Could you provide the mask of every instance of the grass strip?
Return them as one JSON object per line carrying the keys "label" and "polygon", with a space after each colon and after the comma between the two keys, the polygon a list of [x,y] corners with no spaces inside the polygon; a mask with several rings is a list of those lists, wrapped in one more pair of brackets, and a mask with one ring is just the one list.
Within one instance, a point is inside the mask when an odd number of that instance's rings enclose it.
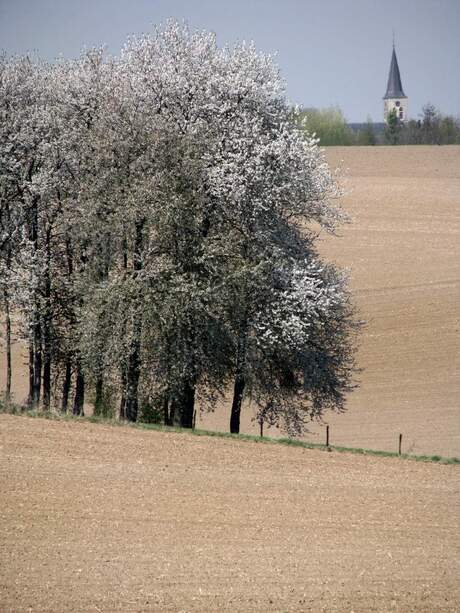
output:
{"label": "grass strip", "polygon": [[236,440],[267,444],[283,445],[332,452],[348,453],[380,457],[389,457],[415,461],[443,464],[460,464],[460,458],[454,457],[445,457],[438,455],[418,455],[378,450],[330,445],[329,447],[324,444],[311,442],[290,438],[277,438],[246,434],[235,434],[224,432],[166,426],[159,424],[140,422],[129,423],[117,419],[97,416],[75,416],[71,414],[65,414],[28,409],[14,404],[7,405],[0,401],[0,413],[42,418],[60,421],[87,422],[116,426],[127,426],[132,428],[167,433],[175,433]]}

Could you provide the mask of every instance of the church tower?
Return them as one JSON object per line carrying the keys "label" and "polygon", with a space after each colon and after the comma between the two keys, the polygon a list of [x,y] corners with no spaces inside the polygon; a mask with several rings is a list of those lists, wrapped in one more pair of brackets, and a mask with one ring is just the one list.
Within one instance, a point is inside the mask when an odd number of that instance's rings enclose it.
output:
{"label": "church tower", "polygon": [[388,113],[394,109],[396,110],[397,118],[402,122],[406,121],[408,117],[407,108],[407,98],[403,91],[398,63],[394,43],[393,41],[393,48],[389,74],[386,94],[383,99],[384,101],[384,121],[387,122]]}

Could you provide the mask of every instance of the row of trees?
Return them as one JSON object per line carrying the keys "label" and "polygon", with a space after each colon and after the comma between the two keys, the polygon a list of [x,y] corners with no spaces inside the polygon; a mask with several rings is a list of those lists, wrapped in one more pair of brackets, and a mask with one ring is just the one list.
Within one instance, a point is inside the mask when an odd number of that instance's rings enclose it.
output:
{"label": "row of trees", "polygon": [[394,145],[399,144],[414,145],[418,144],[435,145],[460,144],[460,120],[441,114],[433,104],[429,103],[423,107],[420,119],[416,120],[412,120],[402,123],[398,119],[395,110],[389,114],[387,125],[385,129],[385,143]]}
{"label": "row of trees", "polygon": [[348,124],[346,119],[339,107],[332,107],[324,109],[311,108],[302,110],[299,115],[306,130],[310,134],[314,134],[319,138],[321,146],[375,145],[402,144],[406,145],[425,144],[460,144],[460,120],[440,113],[432,104],[428,103],[423,107],[420,119],[400,122],[395,111],[390,113],[387,124],[374,124],[369,116],[365,124]]}
{"label": "row of trees", "polygon": [[315,140],[305,136],[285,99],[276,65],[249,45],[218,49],[213,34],[190,32],[186,26],[172,22],[148,35],[130,39],[119,58],[105,58],[101,49],[92,50],[76,60],[48,64],[26,57],[0,57],[0,279],[8,359],[7,400],[11,393],[11,312],[20,314],[20,333],[28,346],[29,404],[82,414],[87,401],[93,402],[95,415],[117,412],[122,419],[133,421],[156,414],[166,423],[191,427],[196,404],[207,410],[233,386],[230,431],[238,433],[243,399],[252,398],[261,420],[283,426],[290,434],[300,433],[308,422],[328,409],[343,410],[347,392],[353,387],[355,333],[358,329],[343,273],[319,258],[315,245],[319,227],[332,232],[343,217],[333,203],[339,193]]}

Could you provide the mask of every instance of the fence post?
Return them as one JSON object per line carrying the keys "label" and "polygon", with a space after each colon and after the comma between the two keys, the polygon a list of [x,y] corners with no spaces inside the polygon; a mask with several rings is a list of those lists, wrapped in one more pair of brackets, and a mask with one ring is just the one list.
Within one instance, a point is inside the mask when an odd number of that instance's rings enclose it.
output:
{"label": "fence post", "polygon": [[193,413],[192,424],[192,430],[195,430],[196,418],[196,408]]}
{"label": "fence post", "polygon": [[261,419],[259,420],[260,428],[260,436],[262,439],[263,435],[263,423],[264,423],[263,419]]}
{"label": "fence post", "polygon": [[326,425],[326,446],[328,451],[330,451],[329,438],[329,425]]}
{"label": "fence post", "polygon": [[399,437],[399,455],[401,455],[402,447],[402,435],[400,432]]}

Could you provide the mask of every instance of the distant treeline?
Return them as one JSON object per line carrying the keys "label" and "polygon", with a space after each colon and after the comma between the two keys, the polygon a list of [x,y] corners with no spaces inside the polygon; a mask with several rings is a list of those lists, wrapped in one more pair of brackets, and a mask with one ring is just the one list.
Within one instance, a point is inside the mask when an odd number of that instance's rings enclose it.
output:
{"label": "distant treeline", "polygon": [[320,145],[326,146],[341,145],[395,145],[436,144],[440,145],[449,144],[460,144],[460,118],[444,115],[429,102],[423,108],[419,119],[401,123],[395,114],[390,114],[388,124],[383,123],[374,123],[370,117],[363,123],[348,123],[343,113],[339,107],[332,107],[324,109],[308,108],[303,110],[301,115],[306,131],[320,139]]}

